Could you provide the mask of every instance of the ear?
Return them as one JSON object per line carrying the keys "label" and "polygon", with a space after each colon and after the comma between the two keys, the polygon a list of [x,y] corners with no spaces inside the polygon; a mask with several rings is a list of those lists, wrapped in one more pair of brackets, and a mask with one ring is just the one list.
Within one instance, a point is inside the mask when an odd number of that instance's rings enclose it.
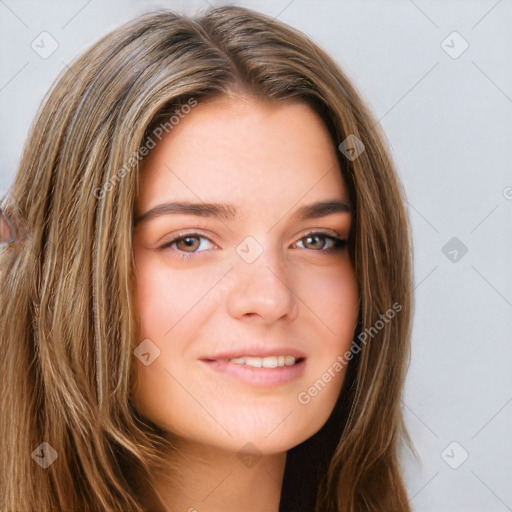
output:
{"label": "ear", "polygon": [[10,218],[4,210],[4,209],[0,207],[0,245],[5,244],[9,244],[15,241],[16,237],[16,233],[14,227],[14,225]]}

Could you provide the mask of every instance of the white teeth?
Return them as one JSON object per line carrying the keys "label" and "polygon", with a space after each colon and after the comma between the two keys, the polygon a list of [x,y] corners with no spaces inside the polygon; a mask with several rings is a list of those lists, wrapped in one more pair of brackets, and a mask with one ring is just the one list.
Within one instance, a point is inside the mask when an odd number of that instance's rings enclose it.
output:
{"label": "white teeth", "polygon": [[295,357],[291,356],[284,356],[284,364],[288,366],[294,365],[296,361]]}
{"label": "white teeth", "polygon": [[248,357],[246,358],[245,359],[245,364],[249,366],[258,367],[262,367],[263,363],[261,362],[263,361],[262,358],[256,357]]}
{"label": "white teeth", "polygon": [[237,364],[245,365],[258,368],[273,368],[286,366],[290,366],[295,364],[296,360],[294,356],[284,355],[280,355],[278,356],[256,357],[244,357],[232,358],[229,362]]}
{"label": "white teeth", "polygon": [[242,357],[238,358],[234,358],[229,361],[236,364],[244,364],[246,358]]}

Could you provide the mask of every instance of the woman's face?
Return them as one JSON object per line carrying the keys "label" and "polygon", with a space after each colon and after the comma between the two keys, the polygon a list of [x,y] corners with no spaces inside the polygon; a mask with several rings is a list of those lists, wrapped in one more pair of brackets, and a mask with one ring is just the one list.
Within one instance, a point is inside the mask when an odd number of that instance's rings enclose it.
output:
{"label": "woman's face", "polygon": [[[301,103],[281,103],[271,106],[254,99],[226,98],[196,105],[153,149],[145,161],[137,204],[134,243],[137,282],[136,300],[141,320],[140,342],[146,339],[137,351],[135,401],[138,411],[182,440],[238,452],[248,442],[263,454],[283,452],[309,438],[323,426],[334,408],[344,377],[344,371],[333,371],[334,364],[350,347],[358,316],[358,288],[347,248],[335,241],[348,239],[351,222],[348,193],[341,176],[335,148],[322,121],[311,108]],[[298,400],[316,383],[316,390],[307,404]],[[318,382],[329,369],[331,378]],[[332,208],[321,203],[338,203]]]}

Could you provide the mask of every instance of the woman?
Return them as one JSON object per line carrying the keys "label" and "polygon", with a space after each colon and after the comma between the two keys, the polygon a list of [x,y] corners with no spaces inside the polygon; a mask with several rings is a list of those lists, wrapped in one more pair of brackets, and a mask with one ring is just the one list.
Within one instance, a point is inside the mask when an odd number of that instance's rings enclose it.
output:
{"label": "woman", "polygon": [[1,253],[2,439],[1,510],[229,510],[374,512],[410,510],[398,460],[401,439],[410,445],[399,405],[408,357],[411,310],[410,234],[401,187],[374,120],[345,76],[329,56],[298,31],[246,8],[220,7],[192,19],[164,11],[148,14],[109,34],[78,59],[57,82],[41,110],[28,139],[18,172],[3,208],[16,228],[16,238]]}

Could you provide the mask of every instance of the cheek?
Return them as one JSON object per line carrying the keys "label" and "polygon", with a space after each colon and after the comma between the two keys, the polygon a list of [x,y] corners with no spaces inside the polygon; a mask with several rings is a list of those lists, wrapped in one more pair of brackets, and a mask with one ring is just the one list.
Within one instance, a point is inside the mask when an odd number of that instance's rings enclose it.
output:
{"label": "cheek", "polygon": [[331,267],[324,272],[305,273],[297,276],[297,288],[300,292],[300,297],[306,309],[309,309],[312,316],[312,322],[316,324],[318,329],[325,334],[325,348],[338,351],[345,347],[351,341],[356,326],[359,310],[359,292],[355,272],[349,263],[336,269]]}
{"label": "cheek", "polygon": [[[300,283],[301,296],[306,310],[310,310],[308,325],[309,337],[315,341],[316,346],[312,348],[313,352],[310,385],[314,385],[315,381],[322,379],[316,391],[321,391],[322,398],[318,397],[316,405],[320,407],[320,402],[327,403],[334,405],[346,374],[346,366],[340,367],[337,363],[351,347],[353,341],[359,313],[359,295],[357,281],[352,267],[348,265],[342,268],[323,273],[315,273],[315,279],[307,279],[314,276],[303,275],[304,281]],[[311,396],[316,396],[314,389]]]}
{"label": "cheek", "polygon": [[218,305],[213,293],[209,293],[219,279],[216,273],[204,271],[196,268],[191,270],[171,268],[163,262],[161,258],[140,254],[136,260],[136,301],[140,322],[138,341],[149,340],[154,344],[157,357],[147,366],[139,360],[135,360],[135,378],[134,393],[135,405],[138,410],[163,428],[174,431],[181,424],[180,416],[191,409],[191,404],[181,386],[185,384],[187,388],[193,388],[194,375],[187,371],[190,358],[190,351],[204,324]]}
{"label": "cheek", "polygon": [[295,288],[301,300],[307,319],[302,324],[307,333],[307,338],[312,341],[309,373],[305,383],[297,397],[303,415],[313,417],[318,430],[324,424],[333,409],[344,381],[348,364],[344,354],[350,350],[353,341],[359,313],[359,294],[357,280],[352,266],[346,261],[346,265],[334,268],[302,272],[296,276]]}
{"label": "cheek", "polygon": [[193,310],[215,281],[215,276],[202,269],[188,269],[173,268],[165,264],[165,258],[156,255],[136,254],[136,304],[140,319],[141,329],[140,337],[148,337],[155,336],[161,339],[170,336],[170,331]]}

